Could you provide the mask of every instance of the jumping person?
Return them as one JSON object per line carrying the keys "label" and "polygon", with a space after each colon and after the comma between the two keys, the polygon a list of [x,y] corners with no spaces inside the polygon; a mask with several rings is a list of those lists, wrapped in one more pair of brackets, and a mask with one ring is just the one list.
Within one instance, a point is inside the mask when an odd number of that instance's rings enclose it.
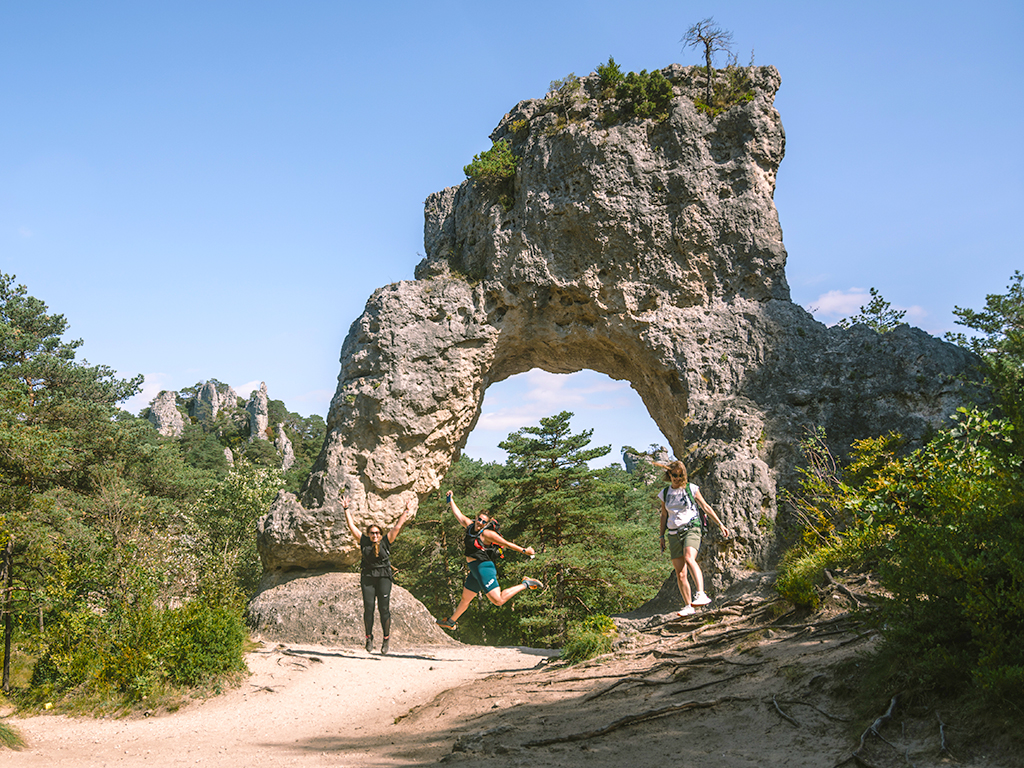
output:
{"label": "jumping person", "polygon": [[451,510],[461,525],[465,528],[464,543],[464,552],[469,571],[465,581],[461,600],[449,619],[437,620],[437,624],[447,630],[456,630],[458,619],[467,609],[478,593],[483,592],[494,605],[501,606],[522,590],[542,588],[543,584],[535,579],[525,577],[520,584],[501,590],[498,583],[496,568],[492,559],[492,548],[496,546],[504,547],[532,556],[536,553],[532,547],[523,548],[505,539],[494,530],[496,522],[483,512],[472,520],[463,514],[454,501],[453,494],[449,491],[447,497]]}
{"label": "jumping person", "polygon": [[407,502],[404,510],[392,528],[384,535],[380,527],[371,523],[364,534],[360,534],[349,511],[349,499],[343,496],[341,503],[344,509],[348,526],[354,540],[358,540],[361,551],[361,572],[360,581],[363,603],[363,617],[366,636],[365,648],[367,652],[372,652],[374,610],[375,602],[378,606],[383,637],[381,654],[386,655],[389,649],[389,640],[391,624],[390,603],[393,575],[390,559],[390,546],[398,535],[410,512],[411,501]]}
{"label": "jumping person", "polygon": [[[695,613],[695,606],[707,605],[711,601],[704,591],[702,571],[696,560],[702,537],[701,511],[715,521],[723,537],[728,538],[729,533],[715,512],[702,496],[697,485],[688,483],[687,471],[683,463],[677,460],[666,464],[652,463],[666,470],[666,479],[672,484],[659,492],[658,497],[661,502],[660,539],[661,552],[665,552],[666,532],[668,536],[670,557],[677,578],[677,584],[686,606],[678,614],[684,616]],[[692,596],[687,571],[692,575],[696,591]]]}

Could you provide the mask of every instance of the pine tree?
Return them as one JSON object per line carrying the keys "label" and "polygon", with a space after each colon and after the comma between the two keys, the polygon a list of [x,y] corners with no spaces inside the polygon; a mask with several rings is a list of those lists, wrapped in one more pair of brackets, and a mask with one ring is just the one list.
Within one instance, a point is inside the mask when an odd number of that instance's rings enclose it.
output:
{"label": "pine tree", "polygon": [[657,557],[651,509],[647,494],[632,493],[625,473],[608,469],[592,470],[587,463],[610,453],[610,446],[588,448],[593,430],[572,434],[570,427],[571,412],[541,419],[539,426],[519,429],[498,445],[509,453],[499,495],[493,506],[494,514],[504,520],[508,538],[538,550],[536,561],[513,560],[506,565],[508,583],[529,574],[547,583],[547,590],[518,599],[516,610],[526,615],[518,622],[525,641],[550,645],[564,644],[567,622],[597,613],[615,613],[631,609],[648,596],[662,564]]}

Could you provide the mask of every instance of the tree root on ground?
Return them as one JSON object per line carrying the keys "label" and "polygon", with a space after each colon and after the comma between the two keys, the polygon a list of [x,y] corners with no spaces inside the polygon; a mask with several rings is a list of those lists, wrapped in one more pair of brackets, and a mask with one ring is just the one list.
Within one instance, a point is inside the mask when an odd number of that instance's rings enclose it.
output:
{"label": "tree root on ground", "polygon": [[734,697],[724,697],[704,702],[690,701],[643,712],[620,719],[598,729],[557,737],[526,742],[521,746],[528,747],[537,747],[560,743],[580,741],[599,737],[623,727],[667,716],[674,713],[688,710],[710,708],[726,702],[735,701],[749,701],[749,699]]}

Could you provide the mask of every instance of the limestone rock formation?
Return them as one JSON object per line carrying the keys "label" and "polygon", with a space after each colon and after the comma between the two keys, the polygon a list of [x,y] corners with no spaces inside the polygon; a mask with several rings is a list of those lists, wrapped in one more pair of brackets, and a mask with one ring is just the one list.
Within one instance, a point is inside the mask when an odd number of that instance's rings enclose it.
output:
{"label": "limestone rock formation", "polygon": [[685,455],[695,480],[734,533],[732,540],[712,543],[705,571],[713,588],[737,575],[744,563],[769,564],[773,558],[779,489],[793,483],[799,441],[813,426],[823,426],[837,451],[857,437],[895,429],[918,441],[961,403],[959,375],[970,361],[966,352],[906,326],[882,336],[864,327],[827,328],[791,301],[784,271],[786,254],[772,194],[786,138],[773,99],[781,81],[774,67],[753,68],[755,97],[713,118],[697,110],[691,98],[700,88],[700,69],[672,66],[662,71],[676,89],[667,120],[608,120],[614,106],[600,100],[596,75],[583,80],[584,98],[567,117],[543,100],[524,100],[500,121],[491,139],[507,139],[519,159],[514,180],[504,185],[469,181],[431,195],[425,203],[425,256],[414,279],[376,290],[344,341],[337,390],[331,405],[325,445],[299,497],[282,493],[259,524],[258,543],[266,572],[348,568],[358,559],[338,499],[350,494],[357,519],[390,527],[407,501],[436,488],[477,421],[487,386],[535,367],[559,374],[589,369],[632,383],[677,457]]}
{"label": "limestone rock formation", "polygon": [[183,433],[185,425],[183,416],[176,406],[176,393],[172,391],[161,391],[150,405],[148,419],[154,426],[158,433],[166,437],[179,437]]}
{"label": "limestone rock formation", "polygon": [[268,396],[265,382],[261,382],[260,389],[252,392],[246,406],[246,410],[250,417],[250,440],[261,439],[268,440],[267,430],[269,423],[269,417]]}
{"label": "limestone rock formation", "polygon": [[212,429],[215,420],[221,406],[221,397],[214,382],[208,381],[203,384],[190,404],[190,416],[207,430]]}
{"label": "limestone rock formation", "polygon": [[665,448],[661,446],[658,450],[650,452],[636,452],[627,450],[623,450],[622,457],[626,471],[631,474],[637,471],[638,467],[657,461],[658,463],[663,464],[670,462],[673,458]]}
{"label": "limestone rock formation", "polygon": [[276,437],[274,443],[275,447],[282,456],[281,470],[286,471],[292,467],[295,461],[295,454],[293,446],[284,429],[284,423],[277,424]]}

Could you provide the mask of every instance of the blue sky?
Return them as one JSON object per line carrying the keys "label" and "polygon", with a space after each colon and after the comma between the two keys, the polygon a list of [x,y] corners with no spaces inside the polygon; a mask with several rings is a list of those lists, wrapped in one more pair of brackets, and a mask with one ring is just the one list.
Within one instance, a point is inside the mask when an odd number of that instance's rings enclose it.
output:
{"label": "blue sky", "polygon": [[[0,268],[70,321],[70,338],[84,339],[82,357],[130,376],[145,374],[146,390],[125,407],[136,413],[158,392],[214,377],[245,391],[265,380],[270,394],[298,413],[325,415],[335,387],[341,343],[374,288],[412,276],[422,253],[423,201],[429,193],[457,184],[499,119],[521,99],[543,97],[551,80],[589,73],[613,55],[624,71],[700,62],[680,41],[689,26],[708,15],[732,33],[739,62],[776,65],[783,79],[776,101],[788,137],[775,197],[789,255],[787,270],[793,298],[827,324],[856,312],[873,286],[914,324],[938,336],[955,328],[953,306],[981,308],[987,294],[1003,292],[1014,270],[1024,268],[1017,222],[1024,207],[1024,161],[1018,149],[1024,129],[1024,4],[1013,2],[699,2],[391,2],[360,5],[339,2],[77,2],[0,0]],[[569,377],[532,372],[491,387],[466,454],[502,461],[497,445],[509,432],[564,409],[575,412],[574,429],[594,429],[594,444],[645,446],[665,442],[629,384],[586,371]]]}

